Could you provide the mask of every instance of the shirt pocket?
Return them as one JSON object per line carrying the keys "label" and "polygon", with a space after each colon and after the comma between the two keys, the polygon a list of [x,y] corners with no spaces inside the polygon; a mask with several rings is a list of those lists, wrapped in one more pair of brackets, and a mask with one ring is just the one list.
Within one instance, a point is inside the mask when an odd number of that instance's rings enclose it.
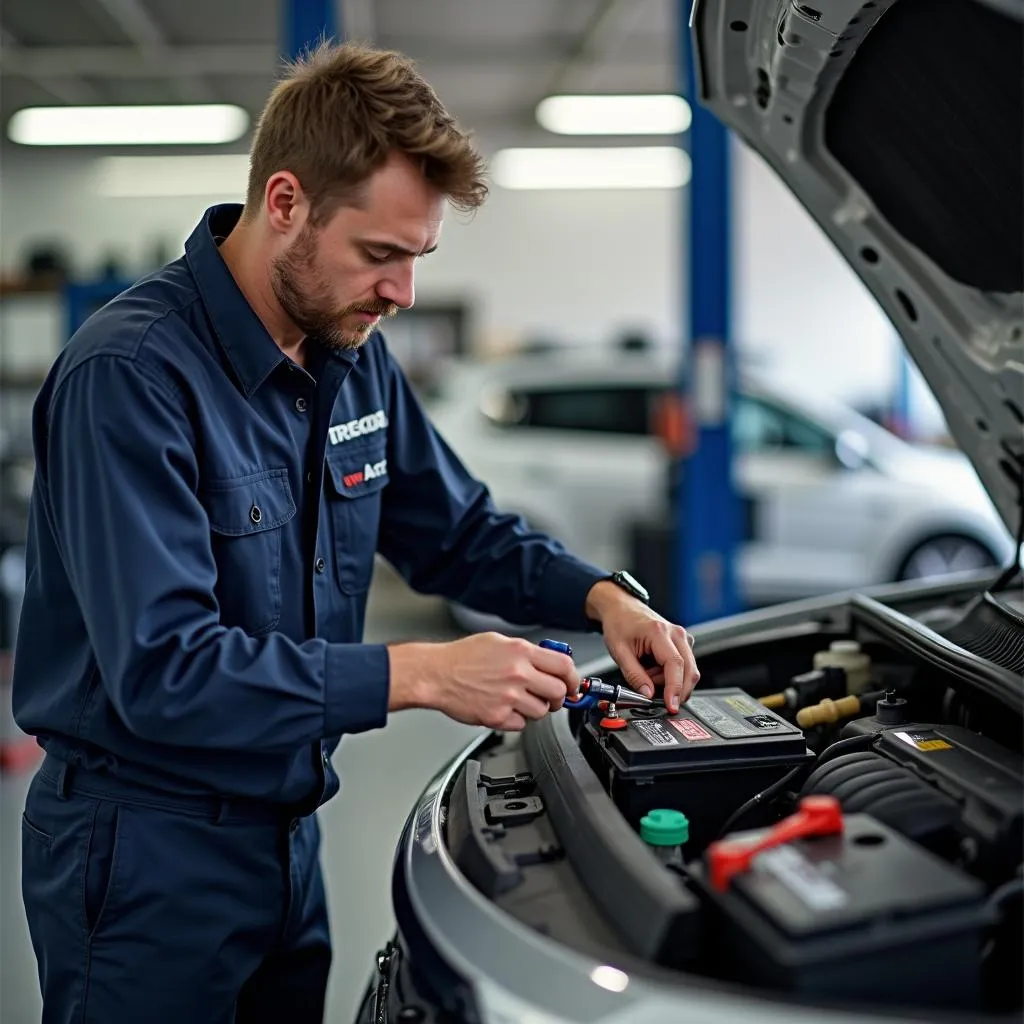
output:
{"label": "shirt pocket", "polygon": [[371,583],[378,537],[383,489],[388,481],[386,438],[375,438],[361,443],[349,443],[327,450],[326,457],[325,492],[329,508],[336,574],[339,587],[347,595],[364,593]]}
{"label": "shirt pocket", "polygon": [[296,514],[296,506],[286,469],[272,469],[242,477],[207,481],[204,499],[209,518],[213,552],[217,567],[215,594],[219,604],[222,625],[242,627],[250,636],[267,633],[277,626],[281,616],[282,529]]}

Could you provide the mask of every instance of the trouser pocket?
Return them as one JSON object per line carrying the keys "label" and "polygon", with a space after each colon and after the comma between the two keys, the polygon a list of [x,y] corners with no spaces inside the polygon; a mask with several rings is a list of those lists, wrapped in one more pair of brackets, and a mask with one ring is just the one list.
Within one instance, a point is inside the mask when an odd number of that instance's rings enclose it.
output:
{"label": "trouser pocket", "polygon": [[107,801],[98,801],[95,806],[85,857],[85,878],[83,888],[83,915],[86,933],[91,937],[98,931],[116,896],[117,867],[121,816],[119,804]]}

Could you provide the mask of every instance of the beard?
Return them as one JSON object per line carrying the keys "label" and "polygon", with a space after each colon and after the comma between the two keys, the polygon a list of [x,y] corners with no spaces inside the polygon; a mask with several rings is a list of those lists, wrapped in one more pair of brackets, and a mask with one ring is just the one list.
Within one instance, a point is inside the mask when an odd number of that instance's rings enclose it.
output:
{"label": "beard", "polygon": [[363,323],[353,327],[346,326],[346,321],[359,312],[388,319],[398,312],[398,306],[384,299],[341,306],[333,301],[327,279],[317,261],[315,231],[307,225],[296,240],[284,253],[273,260],[271,271],[271,284],[278,302],[292,321],[307,337],[333,350],[357,350],[368,340],[377,326],[373,323]]}

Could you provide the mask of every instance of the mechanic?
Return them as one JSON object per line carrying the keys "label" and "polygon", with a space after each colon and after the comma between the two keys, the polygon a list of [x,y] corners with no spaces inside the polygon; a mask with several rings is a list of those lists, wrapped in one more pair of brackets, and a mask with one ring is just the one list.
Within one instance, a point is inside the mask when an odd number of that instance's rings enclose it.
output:
{"label": "mechanic", "polygon": [[315,810],[339,791],[330,758],[341,736],[384,727],[390,713],[414,707],[435,709],[463,723],[513,731],[559,707],[579,682],[570,657],[515,638],[483,633],[447,643],[361,643],[376,551],[413,587],[515,620],[574,630],[599,629],[630,684],[651,694],[658,683],[673,709],[698,680],[687,634],[649,609],[630,580],[579,560],[511,515],[501,514],[433,428],[377,329],[381,320],[413,305],[414,263],[438,246],[445,204],[474,211],[486,198],[483,160],[409,60],[393,52],[326,44],[292,65],[270,95],[254,136],[246,203],[208,209],[177,260],[139,282],[91,317],[62,350],[32,412],[37,475],[32,501],[27,584],[16,652],[15,718],[47,751],[28,792],[23,825],[23,892],[44,1000],[43,1022],[305,1022],[322,1020],[331,951]]}

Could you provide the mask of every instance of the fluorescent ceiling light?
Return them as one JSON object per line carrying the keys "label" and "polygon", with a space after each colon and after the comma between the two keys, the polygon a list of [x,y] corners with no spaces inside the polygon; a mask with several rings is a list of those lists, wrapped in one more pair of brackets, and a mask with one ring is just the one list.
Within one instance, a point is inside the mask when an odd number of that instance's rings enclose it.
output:
{"label": "fluorescent ceiling light", "polygon": [[237,106],[222,104],[169,106],[107,106],[85,107],[72,106],[27,108],[17,111],[8,122],[8,136],[14,142],[35,146],[210,144],[231,142],[241,137],[249,127],[249,116],[245,110]]}
{"label": "fluorescent ceiling light", "polygon": [[536,111],[537,122],[544,128],[554,133],[574,135],[635,135],[640,134],[669,135],[684,132],[689,128],[692,117],[690,106],[682,96],[667,94],[654,95],[564,95],[548,97],[539,104]]}
{"label": "fluorescent ceiling light", "polygon": [[684,186],[690,179],[690,161],[687,153],[676,147],[650,147],[559,148],[507,149],[496,153],[492,162],[492,170],[496,183],[507,189],[669,189]]}
{"label": "fluorescent ceiling light", "polygon": [[246,192],[249,163],[248,154],[212,154],[196,156],[137,156],[109,157],[98,160],[96,190],[99,195],[108,198],[193,196],[228,197],[241,201]]}

